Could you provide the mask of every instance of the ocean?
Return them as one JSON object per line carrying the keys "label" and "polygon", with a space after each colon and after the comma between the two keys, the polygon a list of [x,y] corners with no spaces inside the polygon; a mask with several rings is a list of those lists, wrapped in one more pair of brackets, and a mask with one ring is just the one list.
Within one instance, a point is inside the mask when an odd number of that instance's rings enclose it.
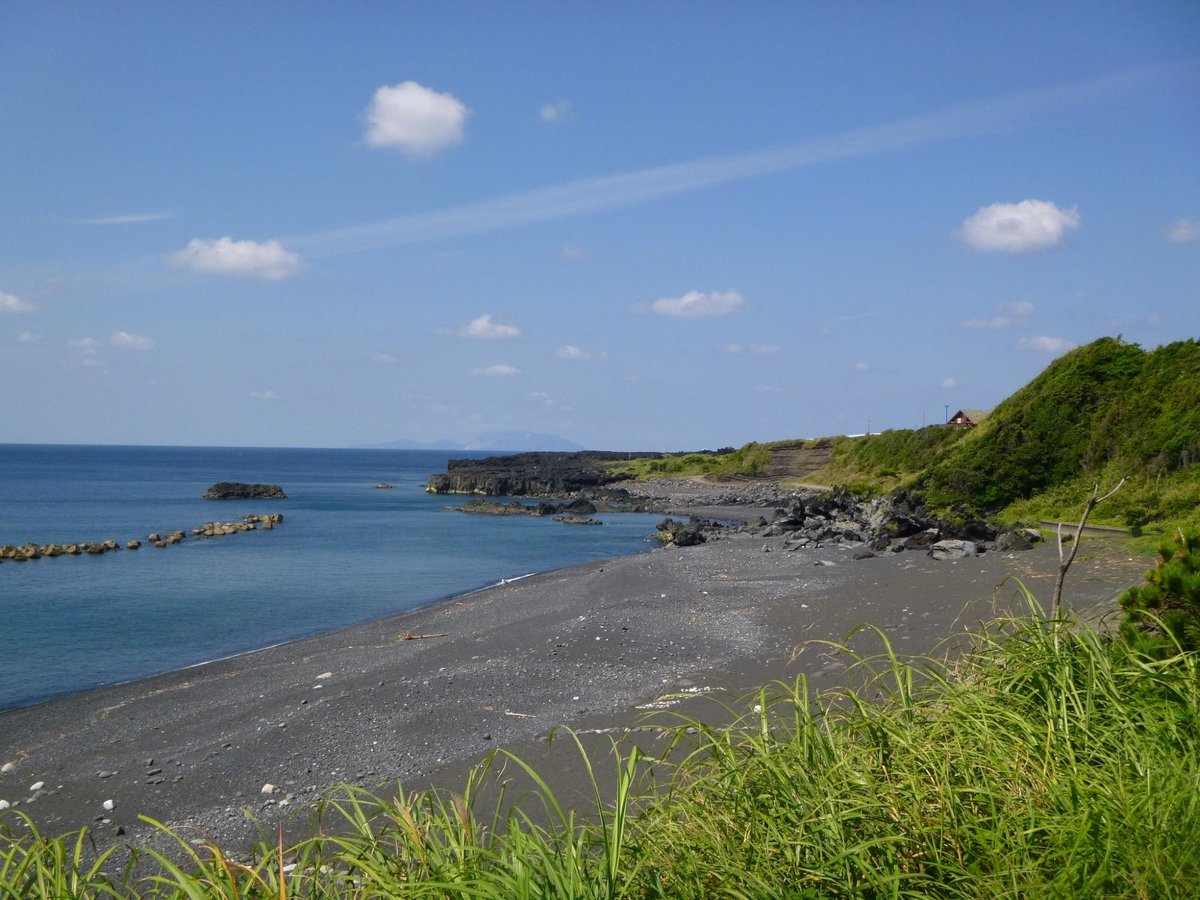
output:
{"label": "ocean", "polygon": [[[484,453],[381,450],[0,445],[0,545],[143,540],[141,550],[0,563],[0,710],[33,704],[59,695],[158,674],[395,614],[526,574],[648,549],[658,515],[601,513],[602,527],[570,526],[539,518],[474,516],[446,510],[469,499],[425,494],[427,475],[445,470],[446,459]],[[233,522],[244,514],[276,512],[285,517],[277,528],[206,539],[189,536],[180,544],[158,549],[144,542],[150,532],[188,531],[210,521]],[[202,492],[217,480],[281,484],[287,500],[205,501]]]}

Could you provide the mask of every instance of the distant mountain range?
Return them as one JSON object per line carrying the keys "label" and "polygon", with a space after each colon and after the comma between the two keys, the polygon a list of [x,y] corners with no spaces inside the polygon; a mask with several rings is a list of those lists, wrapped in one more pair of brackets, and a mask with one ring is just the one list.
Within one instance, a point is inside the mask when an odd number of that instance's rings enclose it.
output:
{"label": "distant mountain range", "polygon": [[557,435],[512,431],[482,433],[472,440],[464,443],[446,439],[431,441],[418,441],[401,439],[377,444],[359,445],[357,449],[459,450],[468,451],[579,451],[586,448]]}

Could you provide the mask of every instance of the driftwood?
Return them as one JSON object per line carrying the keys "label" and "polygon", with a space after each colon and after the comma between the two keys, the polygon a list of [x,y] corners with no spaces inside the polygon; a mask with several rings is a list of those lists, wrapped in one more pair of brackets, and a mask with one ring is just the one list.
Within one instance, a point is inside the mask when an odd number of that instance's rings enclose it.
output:
{"label": "driftwood", "polygon": [[1096,485],[1092,495],[1087,502],[1081,519],[1070,542],[1072,546],[1069,556],[1064,557],[1063,522],[1058,523],[1057,541],[1060,564],[1053,595],[1053,614],[1056,619],[1060,611],[1062,591],[1066,575],[1078,551],[1081,536],[1090,515],[1097,505],[1111,497],[1122,487],[1126,480],[1122,478],[1115,487],[1103,496],[1099,495],[1100,484]]}

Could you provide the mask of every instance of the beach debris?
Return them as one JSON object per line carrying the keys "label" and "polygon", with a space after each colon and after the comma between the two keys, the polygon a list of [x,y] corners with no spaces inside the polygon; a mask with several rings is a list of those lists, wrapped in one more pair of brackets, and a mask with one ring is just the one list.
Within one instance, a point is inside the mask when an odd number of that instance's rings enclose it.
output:
{"label": "beach debris", "polygon": [[416,634],[410,631],[406,631],[400,635],[399,640],[405,641],[412,640],[418,640],[429,639],[447,636],[449,633],[438,633]]}
{"label": "beach debris", "polygon": [[101,805],[104,810],[111,812],[115,807],[115,802],[111,799],[106,799]]}
{"label": "beach debris", "polygon": [[327,671],[316,676],[317,680],[323,680],[331,678],[333,674],[331,671]]}
{"label": "beach debris", "polygon": [[38,781],[29,786],[29,792],[33,793],[43,789],[45,786],[45,781]]}
{"label": "beach debris", "polygon": [[536,718],[536,714],[532,714],[517,712],[509,710],[505,710],[504,713],[506,716],[522,718]]}

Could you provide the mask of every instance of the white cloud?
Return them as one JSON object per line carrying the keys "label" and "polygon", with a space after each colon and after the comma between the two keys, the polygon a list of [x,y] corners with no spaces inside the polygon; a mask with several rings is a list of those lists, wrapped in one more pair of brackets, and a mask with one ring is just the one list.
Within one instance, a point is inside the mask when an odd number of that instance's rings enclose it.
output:
{"label": "white cloud", "polygon": [[756,355],[764,356],[769,355],[774,355],[782,352],[782,346],[772,344],[770,345],[753,345],[750,351]]}
{"label": "white cloud", "polygon": [[531,399],[535,401],[542,406],[562,412],[572,412],[574,407],[570,404],[557,399],[547,392],[543,391],[534,391],[529,394]]}
{"label": "white cloud", "polygon": [[556,356],[561,359],[574,360],[605,360],[609,357],[607,351],[591,352],[587,351],[580,347],[568,344],[560,348],[556,352]]}
{"label": "white cloud", "polygon": [[1200,223],[1185,218],[1181,218],[1170,225],[1166,232],[1167,240],[1175,244],[1186,244],[1195,242],[1200,239]]}
{"label": "white cloud", "polygon": [[43,338],[42,335],[34,333],[30,331],[23,331],[17,338],[17,342],[23,344],[32,344],[40,342]]}
{"label": "white cloud", "polygon": [[871,367],[870,363],[863,361],[857,361],[854,365],[854,370],[861,373],[869,371]]}
{"label": "white cloud", "polygon": [[951,377],[945,377],[941,383],[941,387],[947,389],[955,388],[957,386],[957,382],[955,378]]}
{"label": "white cloud", "polygon": [[737,355],[742,353],[744,349],[740,344],[733,343],[726,345],[722,348],[722,352],[732,355]]}
{"label": "white cloud", "polygon": [[544,105],[539,111],[539,116],[542,121],[554,123],[560,121],[570,114],[572,106],[570,101],[560,101],[555,103]]}
{"label": "white cloud", "polygon": [[391,365],[399,363],[399,358],[393,354],[386,352],[380,352],[382,353],[373,354],[370,359],[373,363],[381,365]]}
{"label": "white cloud", "polygon": [[101,342],[91,336],[67,340],[68,345],[84,354],[88,355],[95,354],[102,346]]}
{"label": "white cloud", "polygon": [[139,213],[100,217],[74,219],[68,220],[71,224],[92,225],[112,225],[135,224],[162,220],[174,218],[175,213]]}
{"label": "white cloud", "polygon": [[979,250],[1019,253],[1048,249],[1060,244],[1067,230],[1079,227],[1081,219],[1076,208],[1061,209],[1052,202],[1028,199],[1015,203],[997,203],[980,208],[974,215],[964,220],[959,235],[969,245]]}
{"label": "white cloud", "polygon": [[496,364],[487,367],[473,370],[472,375],[491,377],[499,377],[512,376],[520,373],[518,368],[508,364]]}
{"label": "white cloud", "polygon": [[719,316],[733,313],[744,307],[744,297],[737,291],[717,292],[706,292],[690,291],[680,297],[659,299],[650,304],[650,311],[663,315],[686,317]]}
{"label": "white cloud", "polygon": [[226,275],[271,281],[280,280],[303,272],[304,265],[299,255],[288,250],[277,240],[269,240],[261,243],[251,240],[236,240],[227,236],[217,239],[192,239],[184,249],[167,255],[167,259],[174,266],[198,273]]}
{"label": "white cloud", "polygon": [[1002,304],[997,307],[997,314],[991,318],[966,320],[961,323],[961,327],[971,329],[981,329],[998,330],[1013,327],[1026,325],[1035,308],[1034,304],[1027,301],[1019,301],[1011,303]]}
{"label": "white cloud", "polygon": [[396,147],[408,155],[429,155],[439,150],[463,142],[464,125],[469,112],[466,106],[449,93],[439,93],[410,80],[399,84],[382,86],[377,89],[366,115],[367,119],[366,142],[373,147]]}
{"label": "white cloud", "polygon": [[487,232],[528,224],[631,207],[645,202],[738,181],[769,176],[794,169],[900,151],[931,144],[1000,132],[1023,123],[1031,116],[1070,107],[1150,83],[1191,79],[1193,65],[1166,64],[1122,71],[1112,75],[954,105],[878,125],[824,135],[795,143],[723,156],[704,157],[666,165],[569,182],[455,206],[288,238],[287,243],[305,253],[329,255]]}
{"label": "white cloud", "polygon": [[12,294],[0,292],[0,312],[9,313],[26,313],[34,311],[36,308],[33,303],[24,300]]}
{"label": "white cloud", "polygon": [[112,334],[110,338],[110,342],[112,346],[120,349],[145,350],[153,348],[154,344],[153,340],[143,335],[123,331],[119,331]]}
{"label": "white cloud", "polygon": [[579,245],[571,244],[566,244],[561,247],[558,254],[563,258],[569,261],[576,262],[583,260],[586,256],[586,248]]}
{"label": "white cloud", "polygon": [[249,396],[253,399],[268,401],[278,401],[280,398],[276,391],[270,389],[266,390],[252,390]]}
{"label": "white cloud", "polygon": [[1021,338],[1018,343],[1020,349],[1046,353],[1056,354],[1064,352],[1073,348],[1074,344],[1062,338],[1043,336]]}
{"label": "white cloud", "polygon": [[494,322],[490,314],[483,314],[470,322],[456,332],[459,336],[464,337],[488,339],[503,339],[520,337],[521,330],[516,326]]}
{"label": "white cloud", "polygon": [[783,392],[783,388],[776,385],[756,385],[753,389],[754,392],[760,394],[779,394]]}

